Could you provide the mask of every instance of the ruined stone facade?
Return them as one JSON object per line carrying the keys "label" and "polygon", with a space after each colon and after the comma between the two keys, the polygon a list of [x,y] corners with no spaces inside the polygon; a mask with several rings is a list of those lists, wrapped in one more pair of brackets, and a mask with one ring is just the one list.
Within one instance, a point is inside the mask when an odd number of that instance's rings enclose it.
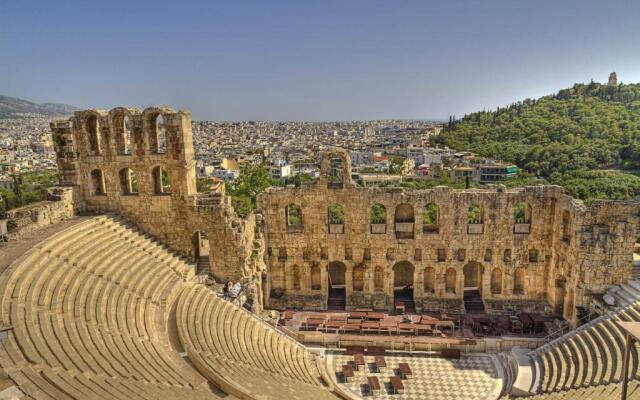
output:
{"label": "ruined stone facade", "polygon": [[[9,241],[20,238],[29,233],[47,226],[72,218],[74,214],[73,191],[67,188],[51,188],[47,194],[47,201],[40,202],[10,210],[6,212],[6,219],[0,220],[0,224],[5,224],[7,230],[6,234]],[[0,234],[3,234],[2,229],[0,229]]]}
{"label": "ruined stone facade", "polygon": [[219,281],[238,280],[250,283],[249,291],[256,294],[257,303],[277,308],[327,309],[330,285],[344,288],[346,308],[370,307],[387,310],[393,308],[397,288],[411,288],[416,310],[462,311],[464,287],[478,287],[488,312],[541,310],[561,312],[569,321],[575,317],[575,306],[588,304],[589,294],[602,292],[609,285],[629,279],[633,248],[638,232],[638,206],[637,202],[611,201],[594,202],[589,208],[565,194],[559,186],[538,186],[507,190],[501,186],[484,190],[455,190],[443,187],[420,191],[405,191],[399,188],[361,188],[351,182],[351,166],[348,151],[332,148],[323,155],[320,182],[296,188],[272,188],[258,197],[258,213],[239,219],[224,194],[196,193],[190,113],[166,108],[131,109],[119,107],[110,111],[94,110],[76,112],[71,119],[51,124],[63,186],[72,187],[76,211],[119,213],[180,253],[195,260],[199,255],[194,238],[205,235],[210,241],[209,273]]}
{"label": "ruined stone facade", "polygon": [[130,108],[116,108],[110,111],[92,110],[76,112],[70,120],[58,121],[51,124],[60,173],[61,185],[74,188],[76,212],[115,212],[125,217],[173,249],[194,260],[197,256],[199,232],[204,233],[211,243],[209,254],[209,273],[219,281],[229,280],[260,284],[263,269],[254,249],[256,226],[256,217],[252,215],[245,219],[237,218],[229,200],[220,194],[197,193],[191,129],[191,117],[189,113],[168,108],[148,108],[143,111]]}
{"label": "ruined stone facade", "polygon": [[[445,187],[419,191],[405,191],[399,188],[362,188],[351,183],[350,162],[347,151],[334,149],[324,153],[320,181],[316,184],[295,188],[273,188],[259,197],[259,209],[264,219],[268,269],[267,304],[277,308],[291,307],[326,309],[331,282],[344,283],[347,310],[362,307],[391,310],[396,289],[413,284],[413,300],[418,311],[462,309],[464,287],[477,286],[488,312],[500,312],[508,310],[557,311],[571,321],[575,316],[574,306],[587,305],[590,293],[603,292],[608,285],[626,281],[629,277],[638,223],[638,206],[636,202],[614,201],[595,202],[588,208],[556,186],[537,186],[507,190],[502,185],[492,189],[455,190]],[[342,224],[332,224],[329,208],[341,205],[344,211]],[[342,182],[331,181],[331,163],[342,164]],[[295,224],[291,224],[289,208],[296,210]],[[386,215],[381,221],[379,204],[385,207]],[[375,203],[378,213],[371,215]]]}

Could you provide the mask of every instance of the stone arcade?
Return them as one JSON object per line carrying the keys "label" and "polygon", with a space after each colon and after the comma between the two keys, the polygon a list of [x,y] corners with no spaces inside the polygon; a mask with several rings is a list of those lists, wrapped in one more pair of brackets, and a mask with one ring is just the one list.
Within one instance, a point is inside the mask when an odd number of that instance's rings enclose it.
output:
{"label": "stone arcade", "polygon": [[628,281],[638,222],[638,203],[629,201],[597,201],[587,208],[555,185],[507,189],[500,185],[488,189],[456,190],[445,187],[410,192],[399,188],[362,188],[352,183],[350,157],[344,149],[327,149],[323,155],[319,182],[296,188],[272,188],[259,196],[257,213],[238,219],[225,196],[196,192],[190,113],[166,108],[131,109],[118,107],[110,111],[92,110],[77,112],[71,119],[51,124],[63,185],[72,187],[76,210],[119,213],[182,254],[195,259],[198,255],[198,238],[205,236],[210,240],[209,273],[219,281],[233,280],[251,284],[255,307],[325,310],[333,299],[336,307],[350,309],[366,306],[390,311],[397,299],[412,301],[417,311],[464,309],[464,288],[476,288],[488,313],[518,310],[559,312],[569,321],[575,320],[577,306],[588,306],[591,293],[603,293],[609,285]]}

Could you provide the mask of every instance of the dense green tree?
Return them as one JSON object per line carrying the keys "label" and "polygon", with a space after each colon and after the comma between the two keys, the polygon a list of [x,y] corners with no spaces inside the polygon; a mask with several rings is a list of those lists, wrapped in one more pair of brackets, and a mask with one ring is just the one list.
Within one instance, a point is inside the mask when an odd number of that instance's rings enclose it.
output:
{"label": "dense green tree", "polygon": [[[640,170],[640,84],[623,84],[612,86],[591,82],[587,84],[578,84],[552,95],[535,100],[527,99],[493,111],[483,111],[470,114],[457,121],[453,117],[442,133],[432,139],[434,144],[447,145],[455,149],[472,151],[480,155],[514,163],[524,169],[526,174],[514,181],[508,182],[509,186],[535,183],[538,177],[566,187],[570,193],[588,201],[598,198],[627,198],[640,194],[635,188],[635,177],[620,172],[615,174],[594,171],[605,169]],[[623,185],[631,185],[625,190],[620,190]]]}
{"label": "dense green tree", "polygon": [[279,182],[273,180],[270,176],[269,169],[265,163],[257,164],[251,164],[247,163],[241,167],[239,176],[230,186],[230,194],[232,198],[232,202],[237,213],[241,216],[246,216],[250,211],[255,210],[257,195],[263,192],[269,187],[277,185]]}

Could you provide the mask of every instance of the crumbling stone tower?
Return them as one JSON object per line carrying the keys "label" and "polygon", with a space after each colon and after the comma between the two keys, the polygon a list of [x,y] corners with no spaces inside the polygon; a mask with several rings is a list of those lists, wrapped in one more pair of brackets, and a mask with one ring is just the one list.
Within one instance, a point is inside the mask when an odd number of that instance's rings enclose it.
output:
{"label": "crumbling stone tower", "polygon": [[237,217],[228,198],[207,193],[197,193],[190,113],[185,111],[176,111],[167,107],[153,107],[142,110],[119,107],[110,111],[90,110],[76,112],[72,118],[51,124],[60,173],[60,184],[73,188],[76,212],[115,212],[125,217],[173,249],[194,260],[198,257],[199,246],[195,241],[202,237],[208,237],[212,245],[209,254],[209,273],[219,281],[261,282],[260,260],[254,255],[254,236],[257,230],[254,215],[244,220]]}

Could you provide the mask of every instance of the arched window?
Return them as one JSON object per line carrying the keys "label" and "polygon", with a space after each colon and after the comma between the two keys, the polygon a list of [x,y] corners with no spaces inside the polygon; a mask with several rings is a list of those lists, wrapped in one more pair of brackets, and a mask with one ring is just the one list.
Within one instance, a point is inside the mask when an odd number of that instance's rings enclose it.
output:
{"label": "arched window", "polygon": [[422,215],[423,233],[439,233],[439,207],[433,203],[429,203],[424,207]]}
{"label": "arched window", "polygon": [[164,168],[158,166],[153,169],[152,174],[154,185],[154,194],[159,195],[166,194],[170,194],[171,190],[168,173]]}
{"label": "arched window", "polygon": [[445,279],[445,289],[446,293],[456,293],[457,277],[457,272],[454,268],[450,268],[446,270]]}
{"label": "arched window", "polygon": [[132,125],[129,116],[126,114],[123,120],[124,137],[124,141],[123,154],[128,154],[126,155],[132,154]]}
{"label": "arched window", "polygon": [[499,268],[494,268],[491,273],[491,293],[494,294],[501,294],[502,292],[502,270]]}
{"label": "arched window", "polygon": [[514,270],[514,279],[513,294],[516,295],[523,295],[525,292],[525,272],[524,268],[520,267],[519,267]]}
{"label": "arched window", "polygon": [[128,155],[132,154],[131,133],[131,122],[129,117],[130,116],[123,112],[120,112],[114,116],[112,121],[115,137],[117,154],[122,155]]}
{"label": "arched window", "polygon": [[207,266],[210,252],[210,245],[207,232],[203,231],[198,231],[194,233],[192,238],[194,250],[193,251],[195,257],[198,261],[201,257],[207,260]]}
{"label": "arched window", "polygon": [[356,265],[353,269],[353,276],[352,280],[353,284],[353,290],[356,291],[363,291],[364,289],[364,271],[365,269],[364,264],[361,263]]}
{"label": "arched window", "polygon": [[160,112],[152,116],[151,123],[151,128],[149,140],[150,152],[153,154],[162,154],[166,153],[166,134],[164,117]]}
{"label": "arched window", "polygon": [[120,170],[119,174],[121,190],[121,193],[125,195],[133,195],[138,194],[138,184],[136,176],[134,172],[129,168],[125,168]]}
{"label": "arched window", "polygon": [[397,206],[395,212],[395,226],[396,238],[403,239],[413,239],[414,235],[414,228],[415,216],[413,206],[410,204],[405,203]]}
{"label": "arched window", "polygon": [[564,242],[569,243],[571,239],[570,230],[570,213],[568,210],[564,210],[562,216],[562,239]]}
{"label": "arched window", "polygon": [[480,205],[474,203],[469,207],[467,217],[467,222],[468,234],[482,234],[484,230],[483,222],[483,214],[482,209]]}
{"label": "arched window", "polygon": [[290,232],[294,231],[297,232],[301,231],[303,226],[302,211],[301,207],[297,204],[291,203],[286,208],[286,216],[287,230]]}
{"label": "arched window", "polygon": [[85,126],[88,137],[89,145],[89,149],[90,155],[100,155],[102,152],[99,131],[98,120],[97,116],[92,114],[93,115],[89,115],[85,121]]}
{"label": "arched window", "polygon": [[538,250],[534,249],[530,249],[528,258],[530,263],[537,263],[539,260],[539,254]]}
{"label": "arched window", "polygon": [[271,281],[271,285],[272,289],[284,289],[284,276],[283,272],[284,269],[281,263],[275,263],[270,266],[271,273],[269,274]]}
{"label": "arched window", "polygon": [[301,273],[300,268],[296,265],[295,264],[292,268],[291,282],[292,286],[292,290],[300,291],[301,287]]}
{"label": "arched window", "polygon": [[311,266],[311,285],[312,290],[321,290],[321,271],[319,265],[315,264]]}
{"label": "arched window", "polygon": [[379,203],[375,203],[371,208],[370,219],[371,229],[371,233],[376,234],[382,234],[386,233],[386,221],[387,215],[385,206]]}
{"label": "arched window", "polygon": [[339,157],[334,157],[329,160],[329,165],[327,177],[328,188],[333,189],[339,189],[343,188],[345,179],[344,174],[344,166],[343,160]]}
{"label": "arched window", "polygon": [[384,290],[384,267],[380,265],[377,265],[375,269],[374,283],[374,287],[376,291],[380,291]]}
{"label": "arched window", "polygon": [[105,184],[104,180],[103,173],[101,170],[97,169],[91,172],[91,176],[93,188],[93,191],[94,195],[105,195],[106,193],[105,188]]}
{"label": "arched window", "polygon": [[424,270],[424,293],[434,293],[435,291],[435,269],[432,267],[426,267]]}
{"label": "arched window", "polygon": [[519,234],[527,234],[530,232],[531,216],[531,210],[530,206],[526,203],[518,203],[514,209],[514,233]]}
{"label": "arched window", "polygon": [[329,232],[333,234],[336,233],[340,233],[340,234],[344,232],[344,226],[345,218],[344,209],[342,205],[335,203],[328,206],[328,214]]}

